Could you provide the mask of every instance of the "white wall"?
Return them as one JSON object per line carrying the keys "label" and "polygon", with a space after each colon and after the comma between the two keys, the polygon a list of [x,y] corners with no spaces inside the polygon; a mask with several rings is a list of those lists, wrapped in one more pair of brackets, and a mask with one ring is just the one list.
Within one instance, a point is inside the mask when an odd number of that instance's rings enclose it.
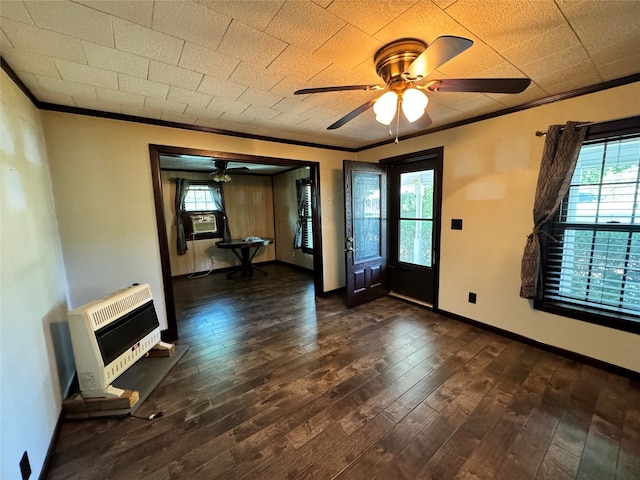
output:
{"label": "white wall", "polygon": [[[601,122],[640,114],[640,83],[620,87],[563,101],[413,139],[360,152],[357,159],[371,161],[444,145],[443,189],[439,308],[490,325],[551,345],[562,348],[640,372],[640,335],[633,334],[534,310],[530,301],[519,298],[521,257],[526,237],[531,232],[533,202],[544,141],[544,137],[535,137],[535,130],[546,130],[550,124],[563,124],[569,120]],[[463,231],[450,230],[451,218],[463,218]],[[478,293],[476,305],[467,302],[468,292]]]}
{"label": "white wall", "polygon": [[39,112],[6,75],[3,71],[0,75],[1,107],[0,154],[0,263],[0,478],[8,480],[20,478],[19,462],[24,451],[28,452],[33,473],[31,478],[38,478],[60,412],[61,400],[66,394],[75,369],[66,317],[67,310],[66,285],[62,254],[57,228],[45,145]]}
{"label": "white wall", "polygon": [[323,245],[324,249],[324,290],[329,291],[344,285],[344,257],[340,247],[344,234],[343,215],[342,159],[355,156],[343,152],[218,135],[54,112],[42,112],[61,239],[68,281],[71,308],[134,282],[150,282],[162,326],[166,326],[158,239],[150,169],[149,144],[155,144],[320,162]]}

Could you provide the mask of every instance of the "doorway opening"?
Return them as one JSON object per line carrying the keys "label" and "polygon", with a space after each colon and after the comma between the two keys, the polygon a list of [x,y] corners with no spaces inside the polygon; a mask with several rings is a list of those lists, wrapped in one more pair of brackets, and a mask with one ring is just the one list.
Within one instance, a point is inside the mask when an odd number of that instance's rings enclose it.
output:
{"label": "doorway opening", "polygon": [[[149,145],[157,230],[158,234],[167,324],[167,330],[162,332],[163,340],[172,341],[178,339],[178,332],[168,231],[170,226],[166,203],[163,192],[163,170],[200,171],[206,176],[210,172],[215,175],[217,171],[212,171],[211,166],[218,162],[224,162],[230,166],[233,165],[238,171],[245,170],[249,171],[261,168],[265,171],[278,172],[307,168],[311,185],[310,197],[311,203],[311,216],[313,255],[313,270],[315,294],[318,296],[323,294],[322,247],[322,240],[320,220],[319,163],[317,162],[268,157],[159,145]],[[279,240],[288,243],[293,239],[283,239]]]}

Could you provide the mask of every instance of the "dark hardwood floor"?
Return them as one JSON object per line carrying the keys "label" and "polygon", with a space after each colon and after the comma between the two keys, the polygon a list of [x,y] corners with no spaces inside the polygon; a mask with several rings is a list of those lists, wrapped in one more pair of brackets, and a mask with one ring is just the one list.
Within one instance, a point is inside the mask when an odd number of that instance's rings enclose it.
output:
{"label": "dark hardwood floor", "polygon": [[314,299],[312,275],[281,265],[268,265],[268,277],[256,272],[251,280],[227,280],[224,274],[175,281],[180,343],[189,345],[189,351],[136,412],[143,417],[162,410],[164,416],[150,421],[132,418],[63,423],[51,460],[48,479],[317,479],[321,478],[358,479],[640,479],[640,384],[387,297],[347,311],[340,295]]}

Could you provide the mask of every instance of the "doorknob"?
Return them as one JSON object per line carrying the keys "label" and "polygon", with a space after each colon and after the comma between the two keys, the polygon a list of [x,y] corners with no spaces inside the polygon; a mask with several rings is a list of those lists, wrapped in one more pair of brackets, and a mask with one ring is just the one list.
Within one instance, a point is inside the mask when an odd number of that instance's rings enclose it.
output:
{"label": "doorknob", "polygon": [[353,242],[354,238],[353,240],[353,237],[348,237],[347,236],[346,241],[351,242]]}
{"label": "doorknob", "polygon": [[353,247],[351,246],[347,247],[345,250],[346,252],[350,252],[353,251]]}

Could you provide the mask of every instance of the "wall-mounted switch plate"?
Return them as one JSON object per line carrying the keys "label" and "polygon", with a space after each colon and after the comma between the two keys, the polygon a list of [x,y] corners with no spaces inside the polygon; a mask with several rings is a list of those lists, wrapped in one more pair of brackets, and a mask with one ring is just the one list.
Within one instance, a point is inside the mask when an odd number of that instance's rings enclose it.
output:
{"label": "wall-mounted switch plate", "polygon": [[451,222],[451,229],[454,230],[462,230],[463,220],[461,219],[452,219]]}
{"label": "wall-mounted switch plate", "polygon": [[469,303],[476,304],[477,298],[477,294],[469,291],[468,298]]}

